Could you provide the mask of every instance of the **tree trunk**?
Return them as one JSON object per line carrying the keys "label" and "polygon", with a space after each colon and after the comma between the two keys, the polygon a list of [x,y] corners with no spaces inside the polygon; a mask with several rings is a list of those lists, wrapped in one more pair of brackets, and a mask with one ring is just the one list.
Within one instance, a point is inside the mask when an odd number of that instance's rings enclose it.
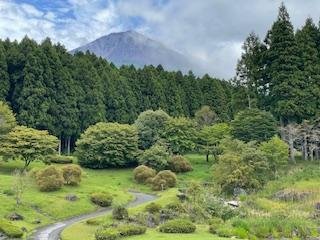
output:
{"label": "tree trunk", "polygon": [[307,137],[308,136],[304,135],[303,147],[303,151],[304,159],[306,162],[308,159],[308,152],[307,141]]}
{"label": "tree trunk", "polygon": [[70,155],[70,147],[71,137],[68,137],[67,140],[67,155]]}
{"label": "tree trunk", "polygon": [[206,162],[209,162],[209,152],[207,152],[206,157]]}
{"label": "tree trunk", "polygon": [[61,155],[61,147],[62,141],[60,136],[59,140],[59,144],[58,151],[59,155]]}

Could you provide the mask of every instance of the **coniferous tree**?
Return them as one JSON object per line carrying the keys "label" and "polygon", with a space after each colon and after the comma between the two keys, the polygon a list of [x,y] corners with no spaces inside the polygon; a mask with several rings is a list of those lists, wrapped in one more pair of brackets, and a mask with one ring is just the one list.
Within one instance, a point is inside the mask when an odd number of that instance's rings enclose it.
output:
{"label": "coniferous tree", "polygon": [[10,86],[8,71],[5,50],[3,46],[2,41],[0,41],[0,100],[4,100],[7,98]]}

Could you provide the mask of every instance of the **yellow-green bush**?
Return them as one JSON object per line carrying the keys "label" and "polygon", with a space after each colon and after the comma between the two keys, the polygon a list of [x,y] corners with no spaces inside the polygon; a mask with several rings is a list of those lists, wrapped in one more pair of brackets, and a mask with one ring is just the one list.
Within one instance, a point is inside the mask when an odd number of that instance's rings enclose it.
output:
{"label": "yellow-green bush", "polygon": [[14,225],[10,222],[6,220],[2,219],[0,219],[0,232],[4,233],[4,234],[10,238],[21,238],[23,235],[23,231],[18,227]]}
{"label": "yellow-green bush", "polygon": [[57,167],[53,166],[50,166],[38,171],[36,175],[36,181],[38,186],[40,190],[46,192],[58,190],[63,186],[64,182],[64,180],[62,172]]}

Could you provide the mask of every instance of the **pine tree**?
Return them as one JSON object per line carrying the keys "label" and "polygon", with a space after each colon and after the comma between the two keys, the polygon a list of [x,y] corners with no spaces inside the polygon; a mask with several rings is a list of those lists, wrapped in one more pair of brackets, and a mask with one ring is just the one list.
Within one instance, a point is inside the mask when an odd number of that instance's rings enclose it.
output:
{"label": "pine tree", "polygon": [[0,100],[4,100],[7,98],[9,91],[10,85],[8,71],[6,56],[4,47],[3,46],[2,41],[0,41]]}
{"label": "pine tree", "polygon": [[269,87],[268,104],[270,104],[271,110],[280,120],[282,123],[296,121],[303,115],[301,102],[299,102],[301,91],[300,87],[302,83],[301,71],[299,71],[299,53],[297,44],[295,40],[293,27],[290,21],[289,15],[283,3],[279,8],[279,12],[277,20],[273,25],[271,29],[268,33],[265,41],[268,49],[265,57],[266,67],[266,84]]}

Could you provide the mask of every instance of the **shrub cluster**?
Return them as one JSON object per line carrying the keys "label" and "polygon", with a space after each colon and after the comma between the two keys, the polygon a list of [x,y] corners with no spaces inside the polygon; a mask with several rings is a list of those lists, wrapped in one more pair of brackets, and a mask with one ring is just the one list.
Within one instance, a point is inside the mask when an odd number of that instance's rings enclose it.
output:
{"label": "shrub cluster", "polygon": [[98,240],[116,240],[120,238],[125,237],[137,235],[141,235],[145,233],[146,231],[146,227],[130,224],[126,224],[128,225],[120,225],[116,227],[110,228],[106,228],[98,229],[95,234],[95,239]]}
{"label": "shrub cluster", "polygon": [[191,233],[195,232],[196,228],[196,227],[191,221],[183,219],[177,219],[175,220],[170,220],[160,226],[159,231],[165,233]]}
{"label": "shrub cluster", "polygon": [[185,172],[192,171],[192,167],[189,161],[184,158],[183,156],[179,155],[174,155],[169,161],[169,169],[174,172],[178,173],[181,172]]}
{"label": "shrub cluster", "polygon": [[168,148],[163,144],[157,143],[151,147],[143,152],[139,157],[139,164],[148,166],[159,171],[166,169],[168,166],[168,162],[170,158],[170,153],[169,155]]}
{"label": "shrub cluster", "polygon": [[63,178],[64,178],[66,186],[67,185],[79,185],[79,184],[81,181],[82,172],[81,168],[77,165],[73,164],[71,166],[71,164],[63,167],[62,168]]}
{"label": "shrub cluster", "polygon": [[46,157],[46,162],[48,163],[65,164],[70,164],[75,162],[75,157],[71,156],[59,155],[50,155]]}
{"label": "shrub cluster", "polygon": [[58,167],[53,166],[50,166],[38,171],[36,175],[36,181],[38,186],[40,190],[46,192],[58,190],[64,185],[64,181],[65,181],[63,177],[62,171],[57,168]]}
{"label": "shrub cluster", "polygon": [[150,213],[152,214],[159,213],[161,209],[161,205],[157,203],[153,202],[145,206],[145,211]]}
{"label": "shrub cluster", "polygon": [[151,183],[152,185],[153,190],[164,190],[171,187],[174,187],[176,184],[177,179],[175,174],[172,171],[168,170],[163,170],[165,171],[161,171],[153,178]]}
{"label": "shrub cluster", "polygon": [[11,239],[12,238],[21,238],[23,235],[23,231],[18,227],[14,225],[10,222],[6,220],[2,219],[0,219],[0,233],[4,233],[5,235]]}
{"label": "shrub cluster", "polygon": [[139,165],[141,166],[136,167],[133,172],[134,176],[134,179],[139,183],[145,183],[150,182],[153,177],[155,177],[156,173],[156,171],[155,170],[144,165]]}
{"label": "shrub cluster", "polygon": [[111,206],[113,199],[113,197],[107,193],[92,193],[90,198],[93,203],[99,206],[103,207],[107,207]]}
{"label": "shrub cluster", "polygon": [[113,208],[112,215],[113,219],[118,220],[122,220],[127,219],[129,214],[128,215],[128,210],[123,206],[116,206]]}

